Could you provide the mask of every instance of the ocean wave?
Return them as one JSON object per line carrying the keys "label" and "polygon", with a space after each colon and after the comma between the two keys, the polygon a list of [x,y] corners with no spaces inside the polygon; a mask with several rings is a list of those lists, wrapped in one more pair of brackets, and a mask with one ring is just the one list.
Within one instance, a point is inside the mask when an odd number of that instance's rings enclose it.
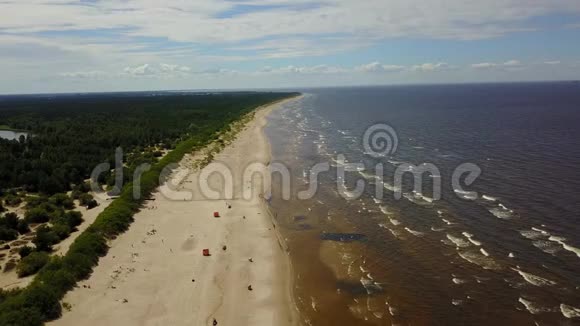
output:
{"label": "ocean wave", "polygon": [[395,166],[405,163],[405,162],[404,162],[390,159],[386,161],[389,163],[390,163],[390,164]]}
{"label": "ocean wave", "polygon": [[372,280],[361,277],[360,281],[362,285],[365,289],[369,295],[382,291],[382,287],[376,282],[375,282]]}
{"label": "ocean wave", "polygon": [[413,191],[413,193],[404,193],[403,196],[404,197],[408,200],[416,204],[421,205],[431,205],[433,201],[433,199],[429,197],[425,196],[421,193],[419,192]]}
{"label": "ocean wave", "polygon": [[535,240],[540,239],[545,237],[545,235],[538,231],[532,230],[520,230],[519,232],[523,237],[528,239],[531,240]]}
{"label": "ocean wave", "polygon": [[501,269],[500,265],[496,261],[489,257],[483,255],[478,251],[459,251],[458,253],[460,257],[467,261],[471,263],[479,266],[485,269],[492,270],[496,270]]}
{"label": "ocean wave", "polygon": [[467,283],[467,280],[463,279],[457,278],[454,277],[452,280],[453,283],[459,285]]}
{"label": "ocean wave", "polygon": [[423,232],[418,232],[420,231],[413,230],[407,227],[404,228],[404,229],[411,234],[417,237],[421,237],[425,235],[424,234]]}
{"label": "ocean wave", "polygon": [[564,304],[560,304],[560,310],[563,316],[570,319],[575,318],[580,318],[580,308],[578,308]]}
{"label": "ocean wave", "polygon": [[447,239],[448,239],[458,248],[465,248],[470,246],[470,243],[462,238],[450,234],[446,234]]}
{"label": "ocean wave", "polygon": [[383,183],[383,187],[388,190],[392,192],[395,192],[400,191],[400,188],[396,186],[394,186],[388,183],[384,182]]}
{"label": "ocean wave", "polygon": [[551,286],[556,284],[556,282],[550,280],[530,273],[528,273],[516,268],[512,268],[512,270],[516,271],[525,281],[535,286],[541,287],[544,286]]}
{"label": "ocean wave", "polygon": [[549,309],[551,308],[544,307],[529,300],[527,300],[521,297],[520,296],[518,300],[522,305],[526,306],[525,307],[528,311],[529,312],[534,315],[546,312],[554,311],[554,309]]}
{"label": "ocean wave", "polygon": [[459,197],[466,200],[475,200],[479,197],[478,196],[476,192],[460,190],[458,189],[454,189],[455,194]]}
{"label": "ocean wave", "polygon": [[381,212],[386,215],[388,215],[391,213],[388,210],[388,206],[382,205],[379,206]]}
{"label": "ocean wave", "polygon": [[513,210],[510,209],[501,203],[499,203],[496,207],[488,209],[489,212],[496,217],[502,219],[510,219],[513,215]]}
{"label": "ocean wave", "polygon": [[395,226],[397,226],[401,224],[401,222],[396,219],[392,218],[389,218],[390,223],[394,225]]}
{"label": "ocean wave", "polygon": [[531,243],[536,247],[546,253],[553,255],[562,250],[561,246],[553,242],[546,240],[536,240]]}
{"label": "ocean wave", "polygon": [[490,201],[494,202],[498,200],[496,197],[494,197],[486,195],[482,195],[482,199],[489,201]]}
{"label": "ocean wave", "polygon": [[443,218],[441,220],[448,225],[454,225],[455,223]]}
{"label": "ocean wave", "polygon": [[480,252],[485,256],[487,257],[491,256],[489,254],[485,249],[481,248],[480,247]]}
{"label": "ocean wave", "polygon": [[477,246],[481,246],[482,244],[481,242],[474,239],[473,238],[473,234],[471,234],[467,232],[462,232],[462,235],[468,239],[471,243]]}
{"label": "ocean wave", "polygon": [[400,240],[405,240],[405,238],[402,233],[398,230],[388,229],[391,234],[396,238]]}
{"label": "ocean wave", "polygon": [[555,242],[559,244],[566,250],[575,254],[580,258],[580,248],[575,247],[567,244],[566,242],[565,244],[566,239],[561,237],[555,236],[551,236],[547,239],[550,241],[551,241]]}

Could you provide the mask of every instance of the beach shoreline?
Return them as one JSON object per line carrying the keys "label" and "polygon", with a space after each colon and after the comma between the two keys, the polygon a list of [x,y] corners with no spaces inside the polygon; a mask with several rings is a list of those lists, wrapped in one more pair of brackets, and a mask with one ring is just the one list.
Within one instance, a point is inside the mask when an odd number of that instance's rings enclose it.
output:
{"label": "beach shoreline", "polygon": [[[178,194],[193,194],[189,200],[156,192],[141,211],[135,215],[135,220],[128,231],[111,241],[109,253],[101,259],[89,279],[79,282],[78,287],[68,293],[63,300],[70,309],[65,309],[61,318],[48,324],[61,325],[85,324],[164,325],[212,325],[214,319],[221,325],[299,325],[299,317],[292,294],[292,268],[284,243],[261,191],[262,181],[248,183],[234,182],[233,199],[210,199],[199,197],[199,182],[202,177],[213,189],[220,189],[223,181],[217,176],[205,176],[191,166],[200,153],[184,157],[169,179],[168,185],[173,185]],[[271,159],[270,145],[264,131],[269,113],[290,98],[257,108],[252,119],[228,146],[215,156],[213,161],[228,165],[237,182],[247,166],[253,163],[260,163],[267,169]],[[252,198],[243,200],[241,194],[245,187],[252,187]],[[202,249],[209,249],[211,256],[202,256]],[[213,218],[213,212],[219,212],[220,218]]]}

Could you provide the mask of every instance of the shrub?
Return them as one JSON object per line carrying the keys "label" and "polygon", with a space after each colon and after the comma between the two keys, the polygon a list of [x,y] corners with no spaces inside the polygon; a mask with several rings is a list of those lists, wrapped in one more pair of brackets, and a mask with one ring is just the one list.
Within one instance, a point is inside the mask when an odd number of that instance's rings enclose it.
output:
{"label": "shrub", "polygon": [[49,213],[46,209],[39,207],[34,207],[36,208],[29,209],[25,214],[25,215],[24,219],[29,223],[43,223],[48,222],[50,218],[50,214]]}
{"label": "shrub", "polygon": [[61,219],[67,225],[68,225],[71,230],[73,230],[83,222],[82,213],[81,213],[77,211],[70,211],[65,213]]}
{"label": "shrub", "polygon": [[13,194],[7,194],[4,200],[6,206],[9,206],[14,207],[19,205],[22,203],[22,199],[18,196]]}
{"label": "shrub", "polygon": [[31,231],[30,230],[27,220],[22,219],[18,221],[17,230],[20,234],[25,234]]}
{"label": "shrub", "polygon": [[57,295],[52,288],[38,284],[33,284],[23,292],[23,307],[36,310],[40,313],[42,320],[52,320],[61,316],[61,308],[58,296]]}
{"label": "shrub", "polygon": [[3,226],[0,226],[0,240],[8,241],[15,240],[18,236],[18,232],[12,229],[9,229]]}
{"label": "shrub", "polygon": [[60,239],[57,234],[48,227],[44,225],[39,226],[36,231],[36,236],[33,241],[38,251],[45,251],[49,252],[52,250],[52,246],[60,241]]}
{"label": "shrub", "polygon": [[71,228],[66,224],[62,223],[58,223],[54,225],[53,224],[52,230],[58,237],[60,240],[64,240],[65,239],[69,236],[71,232]]}
{"label": "shrub", "polygon": [[24,258],[30,255],[34,250],[32,247],[28,246],[24,246],[19,249],[19,254],[21,258]]}
{"label": "shrub", "polygon": [[79,196],[79,201],[81,206],[88,206],[89,202],[94,199],[92,195],[87,193],[84,193]]}
{"label": "shrub", "polygon": [[91,209],[98,206],[98,202],[95,200],[93,199],[89,201],[86,206],[87,206],[87,209]]}
{"label": "shrub", "polygon": [[42,316],[36,309],[26,308],[17,307],[16,309],[10,310],[0,313],[0,325],[21,326],[39,326],[43,325]]}
{"label": "shrub", "polygon": [[17,273],[19,277],[23,277],[34,274],[39,271],[42,267],[48,263],[49,259],[49,255],[44,252],[32,252],[27,256],[22,259],[17,266]]}
{"label": "shrub", "polygon": [[0,217],[0,226],[3,226],[9,229],[17,229],[19,219],[16,213],[10,212],[6,214],[2,217]]}
{"label": "shrub", "polygon": [[74,203],[72,199],[67,195],[63,193],[59,193],[52,196],[49,200],[50,203],[59,207],[61,207],[69,210],[74,208]]}

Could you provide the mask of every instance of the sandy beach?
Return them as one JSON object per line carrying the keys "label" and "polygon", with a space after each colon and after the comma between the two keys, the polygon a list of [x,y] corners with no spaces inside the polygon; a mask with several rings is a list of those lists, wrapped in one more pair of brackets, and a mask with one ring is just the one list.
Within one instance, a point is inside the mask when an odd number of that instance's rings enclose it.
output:
{"label": "sandy beach", "polygon": [[[254,117],[231,144],[214,157],[214,162],[221,162],[229,167],[234,177],[233,199],[206,199],[200,195],[198,184],[200,172],[192,168],[196,155],[186,156],[171,176],[167,188],[174,188],[174,195],[168,196],[162,191],[155,193],[144,209],[135,215],[135,220],[128,231],[109,243],[111,247],[106,257],[101,258],[91,277],[67,294],[63,301],[71,308],[64,310],[62,318],[49,324],[61,325],[213,325],[214,318],[221,325],[299,325],[299,320],[292,296],[290,262],[262,196],[261,182],[242,183],[241,174],[250,163],[268,164],[270,160],[270,146],[263,132],[267,116],[279,103],[258,109]],[[223,182],[216,174],[206,180],[217,189]],[[242,199],[243,188],[254,187],[250,200]],[[209,249],[211,256],[202,256],[202,249]],[[213,216],[214,211],[220,213],[219,219]]]}

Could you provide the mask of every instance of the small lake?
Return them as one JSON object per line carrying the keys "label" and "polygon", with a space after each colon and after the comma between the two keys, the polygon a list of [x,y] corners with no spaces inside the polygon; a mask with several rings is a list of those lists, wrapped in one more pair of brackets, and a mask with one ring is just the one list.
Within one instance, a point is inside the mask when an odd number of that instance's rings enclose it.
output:
{"label": "small lake", "polygon": [[7,130],[0,130],[0,138],[6,139],[9,140],[18,140],[21,135],[25,136],[25,137],[29,134],[26,132],[17,131]]}

